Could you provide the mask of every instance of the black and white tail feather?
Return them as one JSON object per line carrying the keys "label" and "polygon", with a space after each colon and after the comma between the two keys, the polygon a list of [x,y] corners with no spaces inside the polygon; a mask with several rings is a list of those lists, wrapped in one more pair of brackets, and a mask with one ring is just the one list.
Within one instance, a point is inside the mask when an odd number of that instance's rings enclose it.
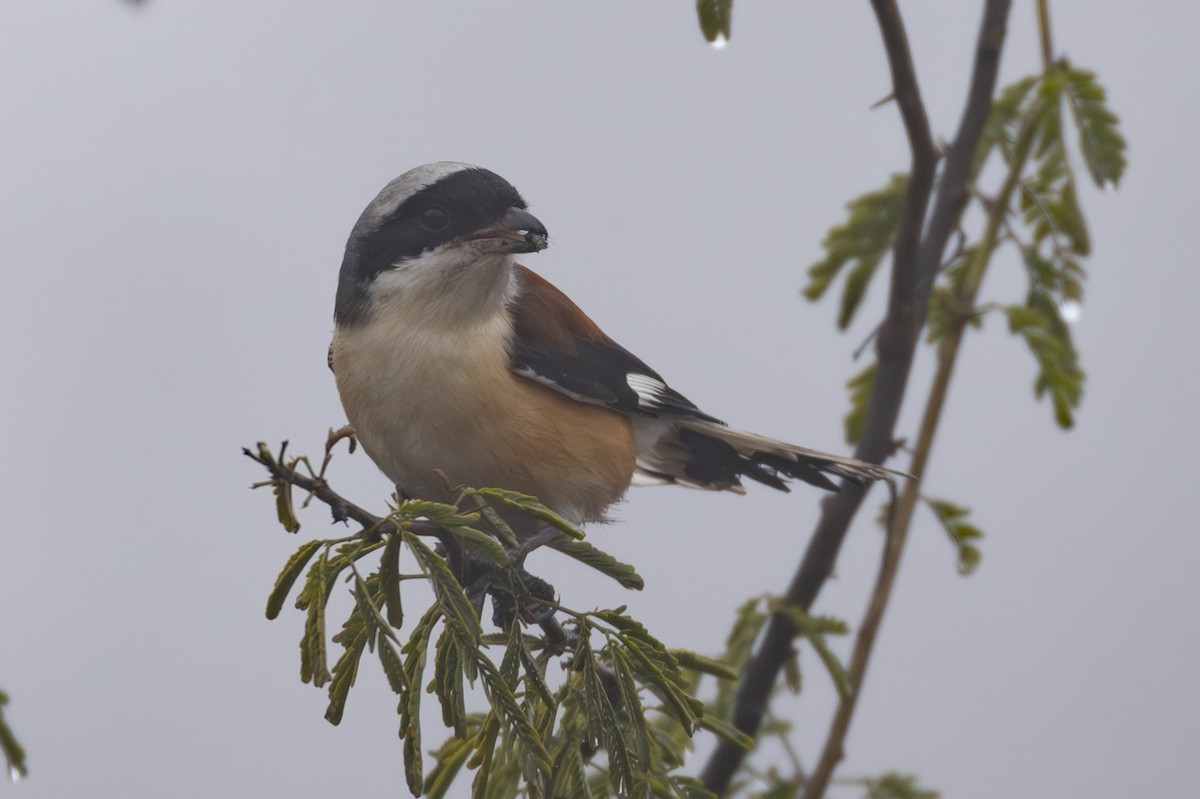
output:
{"label": "black and white tail feather", "polygon": [[787,479],[793,479],[836,492],[840,487],[829,478],[840,478],[862,486],[875,480],[891,481],[907,474],[862,461],[798,446],[757,434],[731,428],[716,420],[659,417],[652,423],[634,423],[640,440],[649,446],[640,446],[637,467],[640,484],[672,483],[711,490],[745,491],[741,478],[747,478],[779,490],[788,491]]}

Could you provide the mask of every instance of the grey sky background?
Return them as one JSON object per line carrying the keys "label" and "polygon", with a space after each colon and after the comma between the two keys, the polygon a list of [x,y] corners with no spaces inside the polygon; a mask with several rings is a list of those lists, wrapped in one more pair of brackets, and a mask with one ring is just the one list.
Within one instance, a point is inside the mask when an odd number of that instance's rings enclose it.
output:
{"label": "grey sky background", "polygon": [[[394,702],[372,664],[364,668],[340,729],[323,721],[324,695],[298,682],[299,613],[267,623],[262,608],[277,571],[299,542],[275,525],[270,495],[246,490],[260,475],[238,450],[261,439],[317,454],[326,429],[344,421],[325,359],[341,248],[358,213],[385,182],[412,166],[439,158],[476,162],[511,179],[552,233],[552,249],[526,260],[704,409],[742,427],[838,452],[852,355],[882,308],[882,282],[849,335],[834,333],[834,303],[811,306],[797,295],[827,227],[843,218],[842,204],[908,166],[896,108],[869,109],[891,90],[882,48],[867,2],[738,4],[732,44],[718,53],[701,40],[691,2],[628,4],[569,2],[150,3],[144,8],[46,0],[0,7],[0,270],[0,495],[6,508],[0,559],[0,685],[13,696],[6,714],[29,751],[31,778],[0,793],[27,798],[404,794]],[[1033,359],[997,318],[967,345],[928,476],[927,493],[969,505],[986,533],[982,568],[968,580],[955,575],[952,550],[929,516],[919,518],[849,742],[843,777],[910,771],[948,797],[1180,795],[1194,794],[1200,739],[1196,421],[1197,176],[1196,5],[1080,0],[1053,3],[1057,48],[1099,73],[1130,142],[1131,167],[1118,193],[1083,192],[1095,247],[1084,315],[1075,328],[1090,380],[1076,431],[1064,435],[1032,396]],[[640,568],[647,590],[633,595],[547,555],[535,564],[575,608],[626,604],[671,644],[717,653],[736,607],[752,594],[782,591],[811,530],[821,493],[803,486],[788,496],[753,487],[746,498],[675,489],[637,489],[592,541]],[[927,105],[938,135],[952,137],[965,91],[979,3],[903,3]],[[855,528],[818,610],[856,622],[880,552],[870,512]],[[794,706],[798,745],[811,761],[833,701],[819,663],[805,652],[807,697]],[[1038,67],[1032,2],[1016,2],[1003,67],[1006,82]],[[362,454],[334,461],[335,486],[379,508],[388,486]],[[1018,267],[1009,259],[987,281],[991,299],[1020,293]],[[902,427],[909,433],[930,375],[924,356]],[[327,515],[320,508],[303,517],[302,537],[325,535]]]}

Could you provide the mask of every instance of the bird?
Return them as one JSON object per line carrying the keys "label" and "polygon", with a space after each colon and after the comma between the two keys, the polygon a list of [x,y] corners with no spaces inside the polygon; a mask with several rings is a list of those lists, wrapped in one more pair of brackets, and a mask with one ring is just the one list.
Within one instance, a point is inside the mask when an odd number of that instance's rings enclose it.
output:
{"label": "bird", "polygon": [[743,477],[786,492],[790,479],[837,491],[833,477],[861,484],[898,474],[882,466],[798,446],[729,427],[669,386],[658,372],[613,340],[564,293],[516,259],[547,248],[549,233],[513,185],[493,171],[460,162],[443,161],[415,167],[388,183],[366,207],[349,234],[338,280],[329,362],[349,424],[363,449],[405,498],[452,502],[457,486],[500,488],[530,495],[574,526],[604,521],[635,479],[744,494]]}

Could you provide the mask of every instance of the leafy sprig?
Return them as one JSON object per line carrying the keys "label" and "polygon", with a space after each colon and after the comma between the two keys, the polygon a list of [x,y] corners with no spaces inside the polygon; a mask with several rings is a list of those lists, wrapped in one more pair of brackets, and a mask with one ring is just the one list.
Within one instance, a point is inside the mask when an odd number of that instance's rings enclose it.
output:
{"label": "leafy sprig", "polygon": [[[304,542],[286,562],[267,600],[267,616],[275,619],[298,582],[295,606],[306,614],[301,643],[301,680],[328,690],[327,721],[340,724],[364,657],[374,655],[396,697],[406,781],[413,796],[445,796],[464,770],[471,772],[473,797],[585,795],[603,786],[603,794],[664,797],[707,796],[694,779],[676,773],[692,735],[701,728],[750,746],[750,740],[710,712],[693,693],[697,676],[706,673],[728,683],[737,672],[723,661],[668,647],[622,608],[578,612],[527,586],[540,582],[520,565],[526,552],[495,506],[526,514],[544,526],[548,546],[632,588],[641,589],[642,579],[633,569],[582,540],[583,534],[530,496],[494,489],[461,489],[456,504],[416,501],[398,502],[385,519],[364,518],[361,535]],[[428,772],[421,734],[424,695],[433,694],[450,737],[434,750]],[[272,479],[259,484],[287,497],[303,457],[281,464],[262,443],[251,456],[271,470]],[[416,600],[404,588],[412,581],[429,585],[434,598],[404,637],[401,632]],[[366,513],[332,493],[324,479],[328,452],[317,485],[295,482],[361,517]],[[328,635],[327,615],[345,586],[350,611],[336,634]],[[496,619],[491,629],[481,620],[485,596],[492,596]],[[468,694],[481,693],[489,710],[468,713]],[[293,512],[284,527],[291,532],[300,525]],[[341,647],[331,667],[329,644]],[[476,590],[480,573],[487,588]]]}

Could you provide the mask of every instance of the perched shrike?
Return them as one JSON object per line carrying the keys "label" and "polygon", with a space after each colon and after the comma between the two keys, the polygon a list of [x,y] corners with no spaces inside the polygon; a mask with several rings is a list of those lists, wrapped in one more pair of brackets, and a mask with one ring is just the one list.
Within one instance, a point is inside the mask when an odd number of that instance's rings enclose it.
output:
{"label": "perched shrike", "polygon": [[530,494],[574,524],[598,520],[623,496],[635,474],[663,482],[743,493],[742,476],[784,491],[787,477],[836,491],[828,475],[861,483],[892,474],[882,467],[731,429],[668,386],[659,374],[610,338],[559,289],[515,260],[547,247],[547,231],[514,187],[494,172],[464,163],[440,162],[414,168],[389,183],[367,207],[350,233],[340,273],[330,363],[348,419],[364,449],[404,496],[449,501],[447,483],[510,489]]}

